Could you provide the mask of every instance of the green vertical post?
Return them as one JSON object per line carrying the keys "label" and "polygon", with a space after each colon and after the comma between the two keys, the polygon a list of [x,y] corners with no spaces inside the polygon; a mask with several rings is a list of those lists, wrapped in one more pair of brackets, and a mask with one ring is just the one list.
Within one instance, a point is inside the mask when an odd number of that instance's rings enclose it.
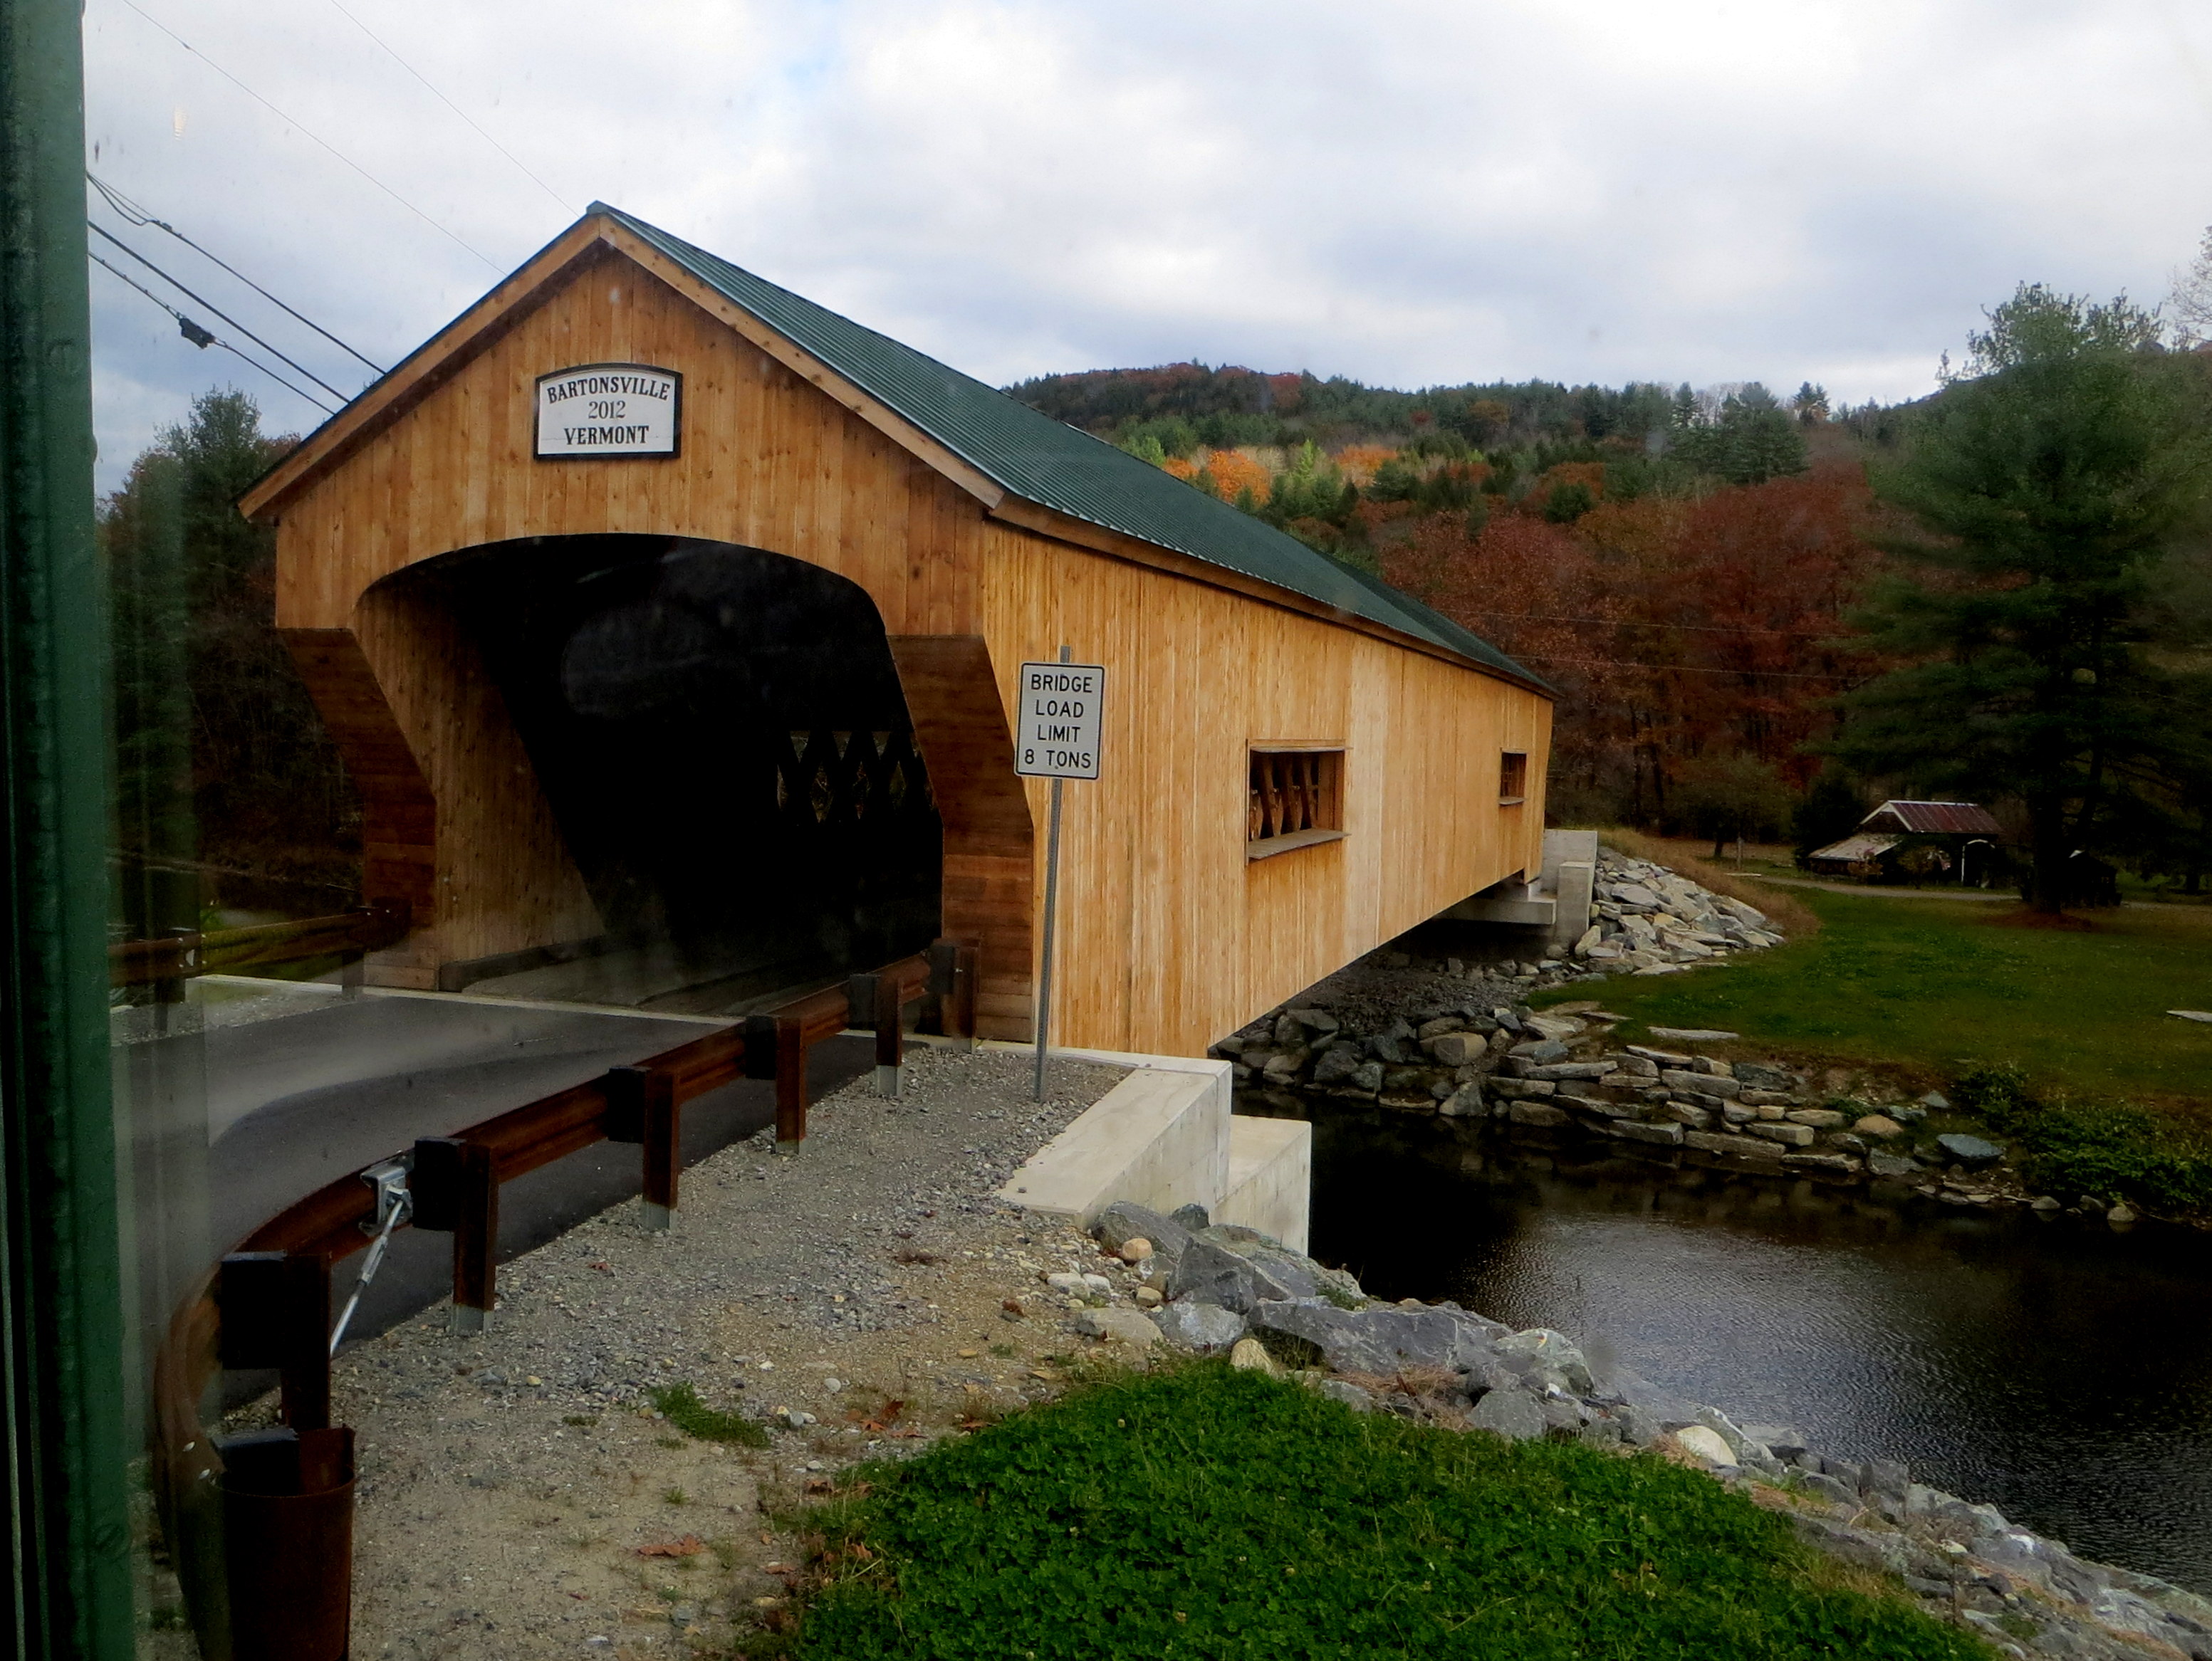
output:
{"label": "green vertical post", "polygon": [[0,1505],[9,1553],[0,1603],[6,1654],[125,1661],[135,1645],[125,1477],[124,1349],[106,1007],[106,648],[93,528],[93,463],[82,170],[85,150],[80,9],[70,0],[0,0],[0,1445],[7,1488]]}

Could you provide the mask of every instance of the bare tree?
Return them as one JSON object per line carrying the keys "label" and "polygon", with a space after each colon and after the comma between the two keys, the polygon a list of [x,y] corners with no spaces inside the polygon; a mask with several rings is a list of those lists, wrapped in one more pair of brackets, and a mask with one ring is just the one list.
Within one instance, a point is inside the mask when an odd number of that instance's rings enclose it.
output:
{"label": "bare tree", "polygon": [[2166,310],[2177,346],[2186,349],[2212,344],[2212,227],[2207,228],[2192,264],[2185,270],[2176,274],[2175,285]]}

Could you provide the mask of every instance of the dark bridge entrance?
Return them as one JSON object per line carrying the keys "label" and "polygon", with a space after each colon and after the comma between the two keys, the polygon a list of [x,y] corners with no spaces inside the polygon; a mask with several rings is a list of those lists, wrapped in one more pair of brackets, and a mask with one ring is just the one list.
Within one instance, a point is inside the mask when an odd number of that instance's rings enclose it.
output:
{"label": "dark bridge entrance", "polygon": [[601,939],[453,966],[447,979],[477,989],[707,1012],[732,1011],[792,987],[869,968],[921,949],[939,931],[942,830],[879,613],[858,585],[816,566],[756,549],[670,536],[602,535],[520,540],[464,551],[404,581],[439,584],[503,699],[571,856],[605,925]]}

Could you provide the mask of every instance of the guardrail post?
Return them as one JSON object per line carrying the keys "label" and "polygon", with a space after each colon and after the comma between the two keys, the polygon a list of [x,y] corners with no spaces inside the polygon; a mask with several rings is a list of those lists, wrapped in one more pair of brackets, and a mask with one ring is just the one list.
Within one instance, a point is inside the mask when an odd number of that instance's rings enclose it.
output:
{"label": "guardrail post", "polygon": [[287,1430],[246,1433],[217,1444],[224,1466],[222,1490],[230,1661],[343,1661],[349,1651],[355,1482],[354,1432],[345,1429]]}
{"label": "guardrail post", "polygon": [[879,1094],[894,1099],[900,1094],[903,1055],[902,980],[899,975],[887,971],[852,975],[848,985],[848,1002],[854,1016],[869,1018],[875,1038],[877,1088]]}
{"label": "guardrail post", "polygon": [[321,1430],[329,1428],[331,1396],[328,1341],[331,1303],[330,1262],[318,1253],[249,1252],[228,1255],[221,1262],[215,1288],[219,1318],[217,1355],[223,1368],[279,1370],[283,1418],[295,1431]]}
{"label": "guardrail post", "polygon": [[975,942],[941,937],[932,943],[927,953],[930,973],[928,992],[935,1005],[935,1024],[939,1034],[963,1040],[963,1047],[972,1049],[975,1043],[975,1006],[979,953]]}
{"label": "guardrail post", "polygon": [[454,1138],[418,1139],[410,1185],[414,1198],[413,1227],[453,1234],[453,1331],[460,1333],[482,1331],[495,1301],[495,1252],[498,1223],[498,1182],[493,1150],[485,1145]]}
{"label": "guardrail post", "polygon": [[674,1074],[640,1065],[611,1069],[602,1082],[608,1100],[606,1134],[609,1141],[642,1144],[641,1201],[644,1227],[655,1231],[671,1228],[678,1205],[680,1163],[680,1107],[676,1099]]}
{"label": "guardrail post", "polygon": [[788,1156],[796,1155],[805,1137],[808,1106],[806,1089],[806,1050],[799,1021],[771,1015],[748,1016],[744,1035],[747,1076],[774,1079],[775,1084],[776,1153]]}

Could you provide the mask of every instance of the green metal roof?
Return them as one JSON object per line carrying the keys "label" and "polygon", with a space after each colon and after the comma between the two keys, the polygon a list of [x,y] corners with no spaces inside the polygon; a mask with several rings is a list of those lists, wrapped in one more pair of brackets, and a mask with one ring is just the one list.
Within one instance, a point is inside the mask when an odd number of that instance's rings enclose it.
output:
{"label": "green metal roof", "polygon": [[1264,581],[1421,640],[1484,666],[1541,687],[1546,683],[1487,643],[1419,602],[1098,438],[1053,419],[1004,393],[602,202],[586,210],[614,220],[910,422],[1012,494],[1050,509]]}

